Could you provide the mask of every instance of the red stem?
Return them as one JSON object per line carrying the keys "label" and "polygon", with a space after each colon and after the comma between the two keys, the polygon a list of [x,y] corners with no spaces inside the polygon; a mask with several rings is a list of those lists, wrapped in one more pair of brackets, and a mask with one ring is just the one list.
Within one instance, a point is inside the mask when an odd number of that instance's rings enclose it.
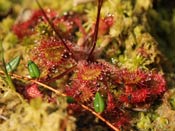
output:
{"label": "red stem", "polygon": [[44,81],[48,82],[52,82],[56,80],[58,80],[62,78],[63,78],[63,76],[67,75],[69,73],[74,70],[77,65],[75,65],[73,66],[62,73],[55,77],[48,80],[47,79],[45,80],[38,80],[41,82],[46,82]]}
{"label": "red stem", "polygon": [[88,56],[88,60],[91,60],[91,57],[96,46],[97,39],[98,35],[99,23],[100,17],[100,13],[103,1],[104,0],[98,0],[98,5],[97,16],[95,25],[94,36],[92,42],[93,47],[92,48]]}

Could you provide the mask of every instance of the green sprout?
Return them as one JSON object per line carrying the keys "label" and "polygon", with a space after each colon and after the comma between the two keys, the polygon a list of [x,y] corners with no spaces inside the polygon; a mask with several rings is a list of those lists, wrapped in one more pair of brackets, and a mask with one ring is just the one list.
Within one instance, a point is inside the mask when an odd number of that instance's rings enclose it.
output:
{"label": "green sprout", "polygon": [[15,90],[15,87],[12,80],[10,75],[9,75],[7,70],[6,67],[6,63],[4,59],[4,51],[2,43],[3,43],[2,39],[0,39],[0,61],[2,62],[2,66],[1,67],[5,74],[6,78],[5,78],[9,86],[12,90]]}

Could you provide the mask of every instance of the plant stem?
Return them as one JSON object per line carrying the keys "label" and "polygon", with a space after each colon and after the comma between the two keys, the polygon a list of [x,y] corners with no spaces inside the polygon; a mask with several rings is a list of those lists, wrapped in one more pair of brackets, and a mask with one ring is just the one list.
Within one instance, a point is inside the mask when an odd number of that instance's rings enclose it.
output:
{"label": "plant stem", "polygon": [[8,73],[6,74],[5,72],[6,76],[6,80],[10,88],[15,91],[16,90],[10,75]]}
{"label": "plant stem", "polygon": [[2,69],[4,73],[6,78],[5,79],[7,82],[10,88],[15,91],[16,90],[10,75],[8,73],[6,67],[6,63],[4,59],[4,51],[2,43],[2,39],[0,39],[0,60],[2,63]]}

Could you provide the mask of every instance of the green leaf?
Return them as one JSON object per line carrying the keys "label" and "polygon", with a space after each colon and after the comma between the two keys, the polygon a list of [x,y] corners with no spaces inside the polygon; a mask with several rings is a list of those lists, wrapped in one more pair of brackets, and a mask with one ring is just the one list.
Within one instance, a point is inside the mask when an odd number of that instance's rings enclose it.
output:
{"label": "green leaf", "polygon": [[175,98],[172,97],[168,100],[171,106],[171,109],[174,110],[175,110]]}
{"label": "green leaf", "polygon": [[94,103],[94,107],[95,111],[100,113],[104,111],[105,105],[104,99],[102,97],[98,91],[95,95]]}
{"label": "green leaf", "polygon": [[6,79],[7,82],[10,88],[15,91],[15,87],[12,80],[10,75],[8,73],[6,68],[6,64],[4,58],[4,49],[2,43],[3,42],[1,38],[0,39],[0,62],[2,62],[2,67],[1,67],[4,73],[5,73]]}
{"label": "green leaf", "polygon": [[19,64],[20,60],[20,56],[18,56],[13,59],[8,63],[6,65],[7,72],[11,72],[15,70]]}
{"label": "green leaf", "polygon": [[67,96],[67,103],[74,103],[75,101],[73,97],[69,96]]}
{"label": "green leaf", "polygon": [[33,61],[29,61],[28,64],[28,70],[31,77],[32,78],[38,78],[40,76],[40,72],[38,67]]}

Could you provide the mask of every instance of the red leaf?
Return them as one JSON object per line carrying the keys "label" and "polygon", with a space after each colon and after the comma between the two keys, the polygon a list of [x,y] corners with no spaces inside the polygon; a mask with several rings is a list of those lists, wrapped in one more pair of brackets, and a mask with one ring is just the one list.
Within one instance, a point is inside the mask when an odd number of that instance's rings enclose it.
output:
{"label": "red leaf", "polygon": [[31,99],[32,98],[42,97],[42,93],[41,92],[38,88],[38,85],[37,84],[33,84],[28,86],[27,86],[25,90],[25,94],[27,98]]}

